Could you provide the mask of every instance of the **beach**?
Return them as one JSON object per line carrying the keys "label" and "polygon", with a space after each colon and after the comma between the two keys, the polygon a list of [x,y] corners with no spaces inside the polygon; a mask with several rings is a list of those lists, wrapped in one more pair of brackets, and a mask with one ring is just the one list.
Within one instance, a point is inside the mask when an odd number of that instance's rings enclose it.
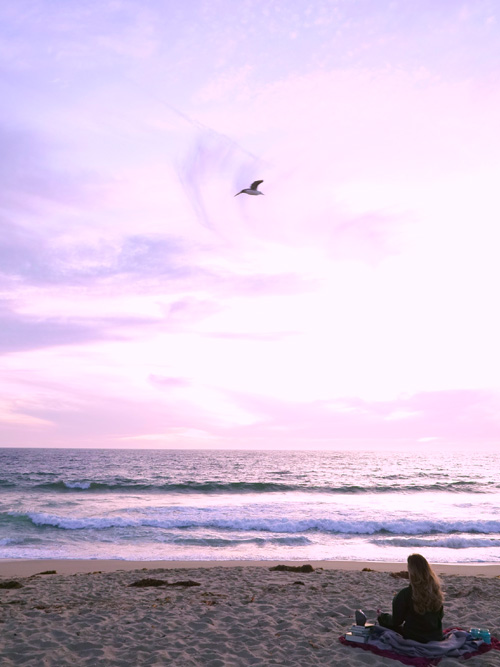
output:
{"label": "beach", "polygon": [[[193,561],[47,560],[0,560],[0,664],[4,667],[19,665],[33,666],[96,665],[110,666],[159,665],[234,667],[250,665],[341,665],[345,666],[402,664],[360,649],[342,646],[337,639],[352,624],[355,609],[362,608],[370,621],[375,620],[377,607],[389,610],[393,595],[408,583],[396,575],[406,569],[403,563],[316,561],[312,562],[230,561],[191,562]],[[500,636],[500,565],[449,564],[434,565],[442,580],[445,597],[444,627],[488,627],[494,636]],[[468,659],[467,666],[500,666],[500,651],[494,651]],[[297,568],[310,563],[312,571],[284,571],[271,569],[280,564]],[[444,658],[440,666],[464,665],[463,660]]]}
{"label": "beach", "polygon": [[[495,475],[500,457],[472,467],[460,460],[450,473],[448,458],[387,454],[363,455],[363,465],[346,452],[241,452],[34,450],[0,450],[0,666],[50,667],[107,665],[111,667],[174,666],[244,667],[248,665],[344,666],[402,664],[338,642],[351,625],[358,607],[374,622],[377,608],[390,611],[393,595],[407,585],[407,580],[391,576],[406,570],[406,557],[414,551],[426,556],[442,579],[446,597],[444,627],[489,628],[494,636],[500,636],[500,491]],[[500,666],[500,650],[469,659],[466,665]],[[310,564],[312,572],[271,570],[278,565],[296,568]],[[151,578],[159,585],[130,585]],[[464,664],[449,657],[440,666]]]}

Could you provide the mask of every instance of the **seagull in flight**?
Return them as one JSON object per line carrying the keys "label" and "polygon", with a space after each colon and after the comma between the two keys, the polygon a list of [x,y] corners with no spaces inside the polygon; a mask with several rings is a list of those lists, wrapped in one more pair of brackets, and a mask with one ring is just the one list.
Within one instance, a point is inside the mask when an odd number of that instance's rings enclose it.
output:
{"label": "seagull in flight", "polygon": [[258,186],[264,181],[262,180],[257,180],[252,183],[250,187],[242,190],[234,196],[238,196],[240,194],[244,193],[250,195],[261,195],[265,194],[263,193],[258,190]]}

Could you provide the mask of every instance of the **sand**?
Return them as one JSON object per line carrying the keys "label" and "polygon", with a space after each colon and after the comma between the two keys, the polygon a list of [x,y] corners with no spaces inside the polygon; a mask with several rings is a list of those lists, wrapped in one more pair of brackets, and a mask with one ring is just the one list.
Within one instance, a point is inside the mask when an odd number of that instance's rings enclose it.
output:
{"label": "sand", "polygon": [[[390,573],[406,569],[402,564],[311,562],[315,569],[311,573],[270,571],[274,563],[210,562],[199,563],[104,561],[0,561],[0,582],[16,581],[23,587],[8,589],[0,588],[0,665],[44,666],[173,666],[242,667],[248,665],[288,665],[293,666],[326,665],[352,667],[359,665],[387,666],[403,664],[356,648],[343,647],[337,638],[352,623],[354,610],[361,607],[371,621],[375,619],[377,606],[389,610],[393,594],[406,585],[406,580],[394,578]],[[500,566],[434,566],[440,574],[446,596],[444,626],[488,627],[494,636],[500,636]],[[463,661],[452,658],[443,659],[439,666],[500,667],[500,650]],[[135,587],[129,585],[145,577],[179,585]],[[56,570],[56,574],[37,574],[48,570]],[[188,580],[200,585],[181,585]]]}

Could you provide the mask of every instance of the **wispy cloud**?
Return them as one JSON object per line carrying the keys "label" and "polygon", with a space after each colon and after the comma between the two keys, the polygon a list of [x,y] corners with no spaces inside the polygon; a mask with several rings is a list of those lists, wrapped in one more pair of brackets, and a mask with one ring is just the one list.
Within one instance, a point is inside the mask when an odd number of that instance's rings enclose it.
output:
{"label": "wispy cloud", "polygon": [[91,196],[95,196],[98,184],[97,171],[93,174],[74,165],[68,170],[54,164],[53,153],[58,149],[51,140],[35,129],[21,125],[12,118],[9,123],[0,123],[0,144],[2,149],[0,153],[0,207],[6,216],[22,215],[30,219],[40,217],[48,212],[49,206],[72,207],[91,204]]}
{"label": "wispy cloud", "polygon": [[[160,446],[328,446],[345,442],[489,442],[497,436],[498,343],[500,328],[494,307],[500,274],[496,254],[500,208],[497,196],[500,98],[495,81],[500,28],[489,3],[406,3],[269,2],[258,0],[233,6],[224,0],[178,4],[174,11],[160,0],[143,3],[68,0],[60,6],[36,0],[0,4],[0,99],[0,351],[5,369],[0,380],[0,421],[17,444],[103,444],[156,442]],[[233,196],[255,179],[264,179],[264,197]]]}
{"label": "wispy cloud", "polygon": [[240,178],[241,183],[254,179],[249,175],[262,168],[263,161],[238,144],[233,140],[219,132],[205,127],[198,135],[194,145],[191,150],[179,165],[178,174],[189,201],[200,223],[213,230],[217,229],[217,218],[210,208],[215,199],[214,190],[217,194],[217,201],[228,196],[227,188],[230,183],[236,189],[236,178]]}
{"label": "wispy cloud", "polygon": [[333,401],[291,402],[260,396],[233,394],[232,398],[244,409],[255,415],[254,424],[230,428],[232,435],[236,435],[235,429],[244,437],[257,437],[279,442],[284,446],[289,438],[291,447],[297,439],[307,448],[323,447],[325,443],[349,447],[359,442],[366,446],[371,442],[387,448],[395,447],[399,443],[438,442],[440,446],[462,447],[470,442],[494,444],[500,435],[500,421],[497,416],[500,405],[500,393],[491,391],[454,390],[438,392],[425,392],[389,401],[370,401],[347,397]]}
{"label": "wispy cloud", "polygon": [[176,389],[188,387],[191,384],[189,380],[184,378],[164,376],[155,374],[151,374],[149,377],[149,380],[153,385],[162,389]]}
{"label": "wispy cloud", "polygon": [[16,352],[63,346],[80,346],[100,341],[125,340],[127,336],[126,331],[132,328],[150,327],[158,324],[158,320],[138,317],[108,317],[44,316],[28,314],[16,311],[9,302],[0,302],[0,356]]}
{"label": "wispy cloud", "polygon": [[47,318],[43,319],[31,316],[21,315],[8,309],[4,305],[0,310],[0,354],[7,354],[14,351],[31,350],[52,346],[83,344],[107,338],[106,329],[102,324],[98,327],[62,317],[58,318]]}
{"label": "wispy cloud", "polygon": [[246,340],[251,341],[274,342],[282,340],[291,336],[296,336],[300,332],[295,332],[270,332],[269,333],[263,332],[259,333],[247,332],[212,332],[204,334],[203,335],[210,338],[215,338],[231,340]]}
{"label": "wispy cloud", "polygon": [[84,241],[76,241],[69,242],[60,237],[50,238],[36,230],[24,228],[14,223],[0,223],[0,275],[33,284],[63,284],[67,285],[84,284],[90,287],[94,282],[116,276],[128,276],[136,278],[167,277],[171,279],[181,278],[200,273],[200,269],[190,263],[184,245],[179,239],[156,235],[137,235],[89,244]]}

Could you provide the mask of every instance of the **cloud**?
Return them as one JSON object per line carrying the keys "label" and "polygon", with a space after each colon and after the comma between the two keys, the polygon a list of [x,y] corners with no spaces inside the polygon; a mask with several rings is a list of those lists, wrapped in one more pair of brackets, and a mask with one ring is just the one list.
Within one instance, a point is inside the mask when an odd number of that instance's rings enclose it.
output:
{"label": "cloud", "polygon": [[98,2],[91,0],[83,6],[71,1],[59,7],[53,7],[40,0],[20,1],[11,5],[3,3],[0,9],[1,24],[12,27],[4,35],[4,54],[9,56],[9,66],[22,72],[33,67],[43,70],[69,73],[106,70],[119,64],[148,58],[154,51],[158,43],[154,33],[154,25],[159,17],[150,13],[146,7],[139,7],[120,2]]}
{"label": "cloud", "polygon": [[0,301],[0,356],[16,352],[64,346],[77,346],[106,341],[125,341],[133,335],[129,332],[133,328],[152,328],[163,323],[160,319],[135,316],[116,316],[112,317],[84,316],[52,316],[27,314],[16,312],[7,301]]}
{"label": "cloud", "polygon": [[393,215],[384,214],[380,212],[373,212],[348,218],[343,221],[334,221],[331,230],[331,243],[330,250],[333,257],[347,259],[359,259],[363,261],[376,261],[399,252],[398,233],[402,227],[406,226],[406,221]]}
{"label": "cloud", "polygon": [[16,313],[10,309],[8,305],[0,303],[0,355],[15,352],[65,345],[79,345],[112,338],[109,332],[110,326],[104,322],[85,322],[74,318],[54,317],[48,317],[44,318]]}
{"label": "cloud", "polygon": [[201,272],[190,263],[186,251],[186,245],[178,239],[157,235],[143,235],[130,236],[125,238],[119,247],[113,264],[108,269],[109,273],[125,273],[135,275],[144,275],[167,276],[171,278],[181,278]]}
{"label": "cloud", "polygon": [[155,374],[151,374],[148,378],[151,384],[162,389],[176,389],[188,387],[192,384],[190,381],[184,378],[180,377],[172,377],[159,375]]}
{"label": "cloud", "polygon": [[250,332],[214,332],[203,334],[205,337],[212,338],[216,338],[232,340],[245,340],[250,341],[273,342],[279,341],[289,337],[299,335],[299,332],[285,332],[256,332],[258,333]]}
{"label": "cloud", "polygon": [[[0,351],[6,366],[38,377],[38,386],[13,388],[3,376],[1,394],[12,396],[31,433],[47,424],[59,443],[80,442],[80,431],[93,442],[167,435],[181,444],[204,433],[216,443],[300,444],[304,447],[358,440],[442,442],[465,438],[472,442],[497,435],[497,400],[493,393],[425,391],[421,388],[494,386],[498,378],[495,288],[498,283],[497,236],[498,88],[493,84],[499,31],[486,4],[459,21],[459,11],[426,0],[422,9],[324,1],[287,11],[285,4],[256,0],[233,8],[220,0],[200,3],[196,13],[184,2],[172,14],[160,0],[66,2],[63,7],[37,0],[0,4],[2,78],[0,86],[0,284],[11,300],[0,304]],[[263,179],[265,198],[232,196],[255,179]],[[418,391],[393,401],[366,400]],[[61,408],[61,398],[69,394],[75,403]],[[48,391],[55,377],[62,384],[56,393]]]}
{"label": "cloud", "polygon": [[500,396],[498,392],[482,390],[454,390],[450,391],[423,392],[391,401],[371,401],[348,397],[334,401],[294,402],[260,396],[231,392],[231,396],[237,405],[255,416],[253,424],[229,429],[234,437],[266,439],[270,444],[274,437],[280,441],[290,440],[290,446],[297,440],[307,443],[307,449],[336,443],[346,447],[351,442],[373,443],[390,448],[400,442],[429,442],[438,441],[439,445],[478,446],[496,443],[500,435]]}
{"label": "cloud", "polygon": [[77,238],[70,241],[56,237],[50,238],[35,228],[28,229],[14,223],[0,220],[0,276],[31,284],[43,285],[58,284],[72,285],[85,284],[89,286],[97,281],[116,276],[128,276],[135,278],[161,278],[178,279],[203,273],[189,259],[186,244],[177,238],[156,234],[137,234],[111,240],[98,240],[92,244]]}
{"label": "cloud", "polygon": [[181,446],[183,432],[191,430],[209,434],[216,421],[201,405],[194,408],[182,400],[173,398],[170,393],[162,392],[161,399],[150,396],[146,399],[136,396],[132,398],[104,395],[97,388],[93,391],[77,387],[71,388],[66,386],[54,387],[48,392],[45,384],[39,387],[39,400],[19,398],[9,404],[0,403],[0,439],[11,446],[24,446],[36,442],[37,446],[67,447],[69,441],[75,446],[100,447],[123,447],[126,440],[154,439],[155,434],[162,433],[171,446]]}
{"label": "cloud", "polygon": [[247,296],[292,295],[306,292],[313,291],[316,285],[315,279],[306,275],[301,275],[299,266],[295,272],[262,273],[258,272],[243,274],[235,271],[233,274],[221,271],[216,279],[223,291],[236,293],[242,297]]}
{"label": "cloud", "polygon": [[[216,208],[210,205],[215,200],[214,193],[216,193],[219,201],[228,196],[227,189],[229,183],[233,184],[235,191],[237,181],[246,183],[255,179],[249,175],[261,167],[264,162],[229,137],[208,127],[204,127],[198,134],[191,149],[180,163],[178,167],[178,174],[189,201],[200,224],[214,230],[218,227],[218,216],[215,212]],[[188,118],[189,123],[196,123]]]}
{"label": "cloud", "polygon": [[47,251],[45,242],[41,235],[35,231],[31,231],[13,223],[9,223],[0,219],[0,278],[4,278],[4,283],[7,277],[23,277],[36,281],[47,275],[49,263],[47,257],[43,258]]}
{"label": "cloud", "polygon": [[42,217],[51,208],[60,212],[60,207],[72,208],[83,205],[88,206],[95,200],[102,182],[97,173],[74,166],[63,168],[56,165],[54,158],[59,149],[44,133],[14,124],[1,123],[0,129],[0,208],[6,217],[22,215],[30,221],[32,216]]}

